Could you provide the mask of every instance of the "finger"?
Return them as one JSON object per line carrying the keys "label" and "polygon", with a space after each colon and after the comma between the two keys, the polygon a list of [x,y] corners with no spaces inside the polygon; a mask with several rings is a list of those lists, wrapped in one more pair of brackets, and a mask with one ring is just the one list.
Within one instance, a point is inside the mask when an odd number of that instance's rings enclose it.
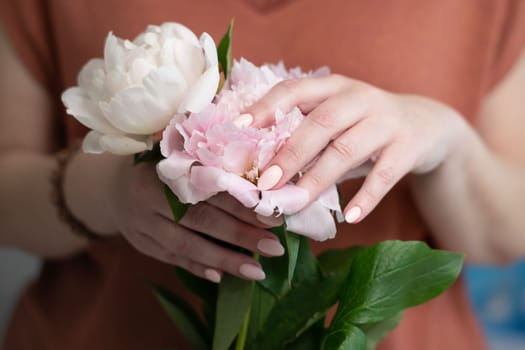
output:
{"label": "finger", "polygon": [[217,208],[226,212],[232,216],[244,222],[260,228],[266,228],[273,227],[258,220],[254,211],[253,208],[247,208],[232,196],[227,193],[222,192],[208,199],[207,202]]}
{"label": "finger", "polygon": [[308,191],[311,199],[315,199],[327,188],[337,182],[340,178],[344,178],[347,173],[361,166],[388,143],[392,136],[392,132],[387,128],[377,126],[376,124],[365,119],[349,129],[343,134],[330,143],[316,162],[300,179],[296,185]]}
{"label": "finger", "polygon": [[359,94],[344,94],[330,99],[321,104],[309,114],[297,128],[269,164],[259,178],[258,187],[262,190],[268,190],[275,187],[279,187],[285,184],[315,158],[331,141],[359,121],[365,114],[367,104],[363,102]]}
{"label": "finger", "polygon": [[306,113],[329,97],[340,91],[349,80],[337,75],[330,75],[330,76],[318,78],[305,78],[285,80],[276,85],[262,98],[247,109],[244,113],[251,114],[254,119],[252,126],[257,127],[264,127],[273,124],[276,110],[278,109],[285,113],[289,112],[295,107],[297,107]]}
{"label": "finger", "polygon": [[394,144],[384,149],[372,171],[368,175],[364,183],[358,192],[347,205],[345,209],[345,220],[349,223],[357,223],[364,219],[378,204],[396,183],[404,176],[412,170],[414,162],[413,158],[410,154],[411,151],[399,145]]}
{"label": "finger", "polygon": [[168,264],[176,265],[184,269],[201,278],[207,279],[215,283],[219,283],[222,278],[222,272],[205,265],[174,254],[162,246],[155,240],[146,234],[137,232],[137,233],[128,234],[129,241],[134,247],[142,253],[150,257]]}
{"label": "finger", "polygon": [[157,225],[154,238],[164,247],[176,256],[183,257],[212,268],[218,271],[223,271],[244,279],[255,280],[261,280],[265,278],[265,274],[260,265],[255,259],[245,255],[219,246],[209,241],[197,234],[181,226],[174,226],[173,222],[166,219],[160,219]]}
{"label": "finger", "polygon": [[266,230],[241,221],[223,211],[218,209],[211,205],[206,203],[200,203],[189,208],[186,214],[179,223],[195,231],[200,232],[212,237],[266,256],[279,256],[284,254],[284,249],[276,236]]}

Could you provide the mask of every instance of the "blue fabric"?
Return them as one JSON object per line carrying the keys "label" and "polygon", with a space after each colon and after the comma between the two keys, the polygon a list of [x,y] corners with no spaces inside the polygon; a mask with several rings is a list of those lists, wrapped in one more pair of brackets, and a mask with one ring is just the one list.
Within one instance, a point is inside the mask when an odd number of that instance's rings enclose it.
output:
{"label": "blue fabric", "polygon": [[482,266],[468,266],[465,270],[465,275],[471,299],[477,313],[482,323],[484,329],[489,338],[501,336],[505,334],[512,335],[520,335],[525,336],[525,260],[506,267]]}

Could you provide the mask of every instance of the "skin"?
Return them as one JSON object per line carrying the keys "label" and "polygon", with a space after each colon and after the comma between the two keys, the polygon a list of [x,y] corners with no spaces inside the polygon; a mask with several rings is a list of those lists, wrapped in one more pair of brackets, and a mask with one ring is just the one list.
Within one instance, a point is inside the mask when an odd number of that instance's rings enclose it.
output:
{"label": "skin", "polygon": [[268,183],[276,183],[272,188],[281,186],[319,155],[314,164],[298,182],[298,186],[308,191],[312,200],[346,173],[370,162],[372,166],[360,190],[348,203],[344,211],[348,222],[355,223],[362,221],[377,205],[397,182],[406,175],[412,175],[412,191],[419,209],[442,248],[464,252],[469,262],[480,263],[508,262],[525,255],[525,242],[522,238],[525,227],[521,201],[525,194],[525,103],[519,92],[525,90],[525,57],[522,57],[512,72],[484,101],[477,130],[470,126],[458,112],[443,104],[425,97],[390,93],[360,81],[337,75],[320,78],[308,78],[286,81],[277,85],[262,99],[247,110],[254,118],[253,126],[265,126],[271,119],[276,108],[287,111],[297,106],[308,116],[266,168],[282,168],[282,177]]}
{"label": "skin", "polygon": [[[296,105],[310,112],[309,119],[271,164],[281,164],[285,174],[281,183],[313,156],[328,147],[318,162],[318,167],[302,179],[300,184],[314,197],[328,184],[322,169],[335,160],[340,160],[341,166],[330,169],[333,173],[342,173],[374,154],[378,159],[362,191],[349,203],[362,209],[361,221],[399,178],[409,173],[417,173],[413,182],[414,195],[422,212],[443,248],[465,251],[470,260],[483,262],[509,260],[522,255],[525,248],[519,235],[525,226],[518,201],[525,195],[524,174],[524,102],[516,92],[525,90],[525,58],[485,102],[477,132],[464,123],[456,112],[441,104],[421,97],[395,95],[344,77],[336,76],[322,80],[296,81],[279,85],[265,99],[250,110],[258,123],[264,123],[265,115],[272,106]],[[180,266],[199,276],[217,281],[224,272],[248,279],[262,279],[264,275],[253,258],[220,247],[204,239],[199,232],[264,255],[258,246],[262,239],[277,240],[254,215],[251,210],[243,208],[231,198],[221,195],[190,209],[180,225],[174,225],[153,166],[132,166],[131,158],[108,155],[90,155],[77,153],[66,169],[64,188],[67,204],[75,215],[99,235],[113,235],[118,232],[141,252],[158,260]],[[51,98],[42,86],[31,77],[2,36],[0,40],[0,185],[0,245],[17,247],[47,258],[61,258],[84,250],[89,243],[74,233],[58,217],[50,196],[51,188],[49,177],[56,166],[54,154],[58,149],[55,132],[58,128]],[[322,142],[302,147],[300,135],[316,132]],[[372,105],[377,106],[368,118],[363,112]],[[405,116],[418,123],[402,122]],[[331,92],[319,96],[319,89]],[[443,220],[452,214],[457,220]],[[247,273],[241,266],[253,266]],[[420,116],[425,122],[417,122]]]}

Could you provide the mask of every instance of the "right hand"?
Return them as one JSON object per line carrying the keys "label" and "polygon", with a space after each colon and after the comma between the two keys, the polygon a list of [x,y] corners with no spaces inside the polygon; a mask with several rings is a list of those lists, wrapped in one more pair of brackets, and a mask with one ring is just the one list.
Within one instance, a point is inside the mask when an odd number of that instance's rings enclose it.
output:
{"label": "right hand", "polygon": [[218,283],[224,272],[249,280],[260,280],[266,278],[260,263],[251,257],[221,246],[206,239],[206,235],[265,256],[275,256],[282,255],[284,251],[277,237],[265,229],[280,224],[276,220],[274,225],[264,224],[257,219],[253,210],[244,207],[232,197],[224,193],[216,195],[205,202],[191,206],[178,224],[174,222],[172,214],[163,190],[163,185],[157,176],[154,166],[144,163],[134,166],[127,162],[119,170],[112,182],[111,204],[113,219],[118,229],[129,242],[142,253],[166,263],[177,265],[198,276]]}

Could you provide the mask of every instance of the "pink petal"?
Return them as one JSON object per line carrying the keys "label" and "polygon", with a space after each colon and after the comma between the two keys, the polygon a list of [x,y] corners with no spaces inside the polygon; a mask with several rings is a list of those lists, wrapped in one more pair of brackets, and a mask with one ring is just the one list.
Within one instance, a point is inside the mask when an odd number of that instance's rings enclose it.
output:
{"label": "pink petal", "polygon": [[163,132],[161,141],[160,142],[161,153],[164,157],[168,158],[172,152],[177,151],[183,150],[184,139],[177,128],[177,125],[185,119],[185,115],[179,114],[173,117],[168,125]]}
{"label": "pink petal", "polygon": [[286,225],[288,230],[308,237],[317,241],[325,241],[323,240],[334,238],[336,234],[336,228],[334,220],[330,210],[324,206],[317,200],[304,209],[295,214],[285,216]]}
{"label": "pink petal", "polygon": [[189,176],[191,167],[196,161],[194,158],[182,152],[174,151],[168,158],[163,160],[158,163],[157,167],[157,171],[159,175],[168,180],[175,180],[183,176]]}
{"label": "pink petal", "polygon": [[190,179],[188,175],[181,176],[174,180],[164,177],[160,172],[158,173],[160,180],[170,187],[170,188],[180,201],[184,203],[195,204],[199,202],[204,201],[211,197],[215,193],[211,193],[198,189],[191,184]]}
{"label": "pink petal", "polygon": [[259,204],[255,209],[256,213],[266,216],[274,215],[274,213],[290,215],[295,213],[302,209],[308,202],[309,196],[307,191],[294,185],[285,185],[277,190],[267,191],[262,191],[262,197]]}
{"label": "pink petal", "polygon": [[191,170],[191,181],[194,186],[202,191],[209,192],[214,194],[225,191],[234,197],[245,206],[250,208],[255,206],[259,202],[257,186],[237,175],[227,172],[220,168],[203,166],[194,166]]}

